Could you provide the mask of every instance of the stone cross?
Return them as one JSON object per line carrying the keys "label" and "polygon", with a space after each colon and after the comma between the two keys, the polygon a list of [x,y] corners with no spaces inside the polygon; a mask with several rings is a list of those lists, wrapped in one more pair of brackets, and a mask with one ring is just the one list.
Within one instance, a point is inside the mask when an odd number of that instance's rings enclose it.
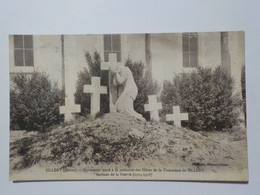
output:
{"label": "stone cross", "polygon": [[70,97],[69,99],[69,97],[65,97],[65,104],[64,106],[60,106],[59,108],[60,112],[60,114],[64,114],[65,117],[64,118],[65,122],[67,122],[75,119],[74,113],[80,113],[81,111],[81,105],[77,104],[74,104],[74,96]]}
{"label": "stone cross", "polygon": [[103,94],[107,94],[107,87],[105,86],[101,86],[100,83],[100,77],[91,77],[91,85],[84,85],[84,93],[90,93],[91,95],[91,103],[90,114],[94,116],[96,114],[100,111],[100,95]]}
{"label": "stone cross", "polygon": [[166,114],[166,121],[174,121],[174,125],[177,127],[181,127],[181,121],[186,120],[188,120],[188,113],[180,113],[180,107],[178,106],[173,106],[173,114]]}
{"label": "stone cross", "polygon": [[117,62],[117,54],[115,53],[109,53],[108,59],[109,57],[109,62],[101,62],[101,70],[109,70],[109,67],[112,66],[118,65],[120,66],[124,66],[124,63],[122,62]]}
{"label": "stone cross", "polygon": [[149,94],[148,99],[149,104],[145,104],[144,107],[145,111],[149,111],[150,112],[150,116],[151,120],[158,121],[159,123],[159,117],[158,110],[161,109],[162,109],[162,105],[161,101],[160,103],[157,103],[157,99],[156,95],[150,95]]}
{"label": "stone cross", "polygon": [[101,62],[101,70],[109,72],[108,73],[108,77],[109,81],[108,82],[109,100],[109,104],[110,112],[113,112],[115,109],[115,104],[117,99],[119,95],[119,90],[117,86],[113,86],[113,84],[111,82],[113,78],[111,78],[110,69],[110,67],[120,66],[124,66],[124,63],[122,62],[117,62],[117,54],[115,53],[109,53],[108,59],[109,57],[109,62]]}

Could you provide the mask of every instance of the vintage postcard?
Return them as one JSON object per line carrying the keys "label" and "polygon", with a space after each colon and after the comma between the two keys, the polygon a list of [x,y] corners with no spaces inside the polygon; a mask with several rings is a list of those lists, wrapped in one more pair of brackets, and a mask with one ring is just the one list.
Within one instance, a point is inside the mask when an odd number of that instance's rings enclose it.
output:
{"label": "vintage postcard", "polygon": [[172,180],[238,182],[248,182],[245,76],[245,39],[244,32],[206,32],[123,34],[50,35],[9,35],[10,59],[10,180],[15,181],[59,180]]}

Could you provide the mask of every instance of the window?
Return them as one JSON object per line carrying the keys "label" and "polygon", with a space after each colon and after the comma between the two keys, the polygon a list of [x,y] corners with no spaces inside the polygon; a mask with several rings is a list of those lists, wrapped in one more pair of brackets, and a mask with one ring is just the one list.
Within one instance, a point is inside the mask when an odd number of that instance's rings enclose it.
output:
{"label": "window", "polygon": [[116,34],[107,34],[109,35],[104,35],[104,57],[105,62],[108,62],[109,60],[109,53],[116,53],[117,55],[117,62],[120,62],[121,60],[121,44],[120,35]]}
{"label": "window", "polygon": [[14,35],[14,52],[15,62],[15,66],[32,66],[34,65],[33,54],[33,40],[32,35]]}
{"label": "window", "polygon": [[182,36],[183,54],[183,67],[197,67],[198,63],[198,38],[197,33],[183,33]]}

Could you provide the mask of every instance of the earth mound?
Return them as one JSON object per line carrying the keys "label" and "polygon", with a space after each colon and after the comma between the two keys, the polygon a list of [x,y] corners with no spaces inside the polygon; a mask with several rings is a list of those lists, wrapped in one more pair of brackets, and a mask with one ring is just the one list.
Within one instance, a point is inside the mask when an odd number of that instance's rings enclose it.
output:
{"label": "earth mound", "polygon": [[[87,119],[83,121],[77,121],[72,124],[60,126],[46,133],[26,132],[20,132],[19,139],[11,130],[10,153],[10,169],[18,170],[30,167],[38,163],[45,162],[49,162],[60,165],[62,167],[72,167],[84,165],[99,165],[104,164],[109,165],[113,164],[131,167],[137,164],[139,165],[145,162],[157,162],[162,165],[165,164],[177,164],[182,167],[193,165],[199,166],[206,162],[223,163],[229,166],[233,165],[238,158],[242,158],[238,150],[234,150],[234,146],[233,142],[236,142],[235,146],[239,146],[242,143],[246,143],[245,136],[238,139],[227,133],[204,133],[196,132],[183,128],[177,128],[172,125],[164,123],[148,122],[144,123],[134,118],[118,113],[110,113],[96,119]],[[136,133],[142,136],[134,136]]]}

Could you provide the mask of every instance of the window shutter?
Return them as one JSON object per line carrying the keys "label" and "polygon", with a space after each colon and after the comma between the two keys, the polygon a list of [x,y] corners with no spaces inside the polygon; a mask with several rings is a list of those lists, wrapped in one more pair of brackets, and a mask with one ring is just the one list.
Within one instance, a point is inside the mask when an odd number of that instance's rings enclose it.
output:
{"label": "window shutter", "polygon": [[18,49],[23,49],[23,36],[21,35],[14,35],[14,48],[16,49],[20,48]]}
{"label": "window shutter", "polygon": [[120,35],[112,35],[112,41],[113,39],[112,46],[112,51],[115,52],[120,52],[121,48],[120,37]]}
{"label": "window shutter", "polygon": [[32,49],[33,47],[33,42],[32,35],[24,35],[24,48],[27,49]]}
{"label": "window shutter", "polygon": [[104,35],[104,50],[107,51],[111,51],[111,35]]}
{"label": "window shutter", "polygon": [[183,33],[182,36],[183,60],[183,67],[197,67],[198,59],[198,38],[197,33]]}
{"label": "window shutter", "polygon": [[121,46],[120,35],[118,34],[112,34],[114,35],[108,34],[110,35],[104,35],[104,61],[107,62],[109,61],[108,57],[110,52],[111,53],[116,53],[117,55],[117,60],[118,62],[121,61]]}
{"label": "window shutter", "polygon": [[33,50],[26,50],[24,51],[25,53],[24,57],[25,55],[25,66],[33,66]]}
{"label": "window shutter", "polygon": [[15,66],[24,66],[23,55],[23,50],[15,50],[14,52],[15,62]]}
{"label": "window shutter", "polygon": [[31,35],[14,35],[14,50],[15,66],[32,66],[34,65],[33,50],[33,36]]}

